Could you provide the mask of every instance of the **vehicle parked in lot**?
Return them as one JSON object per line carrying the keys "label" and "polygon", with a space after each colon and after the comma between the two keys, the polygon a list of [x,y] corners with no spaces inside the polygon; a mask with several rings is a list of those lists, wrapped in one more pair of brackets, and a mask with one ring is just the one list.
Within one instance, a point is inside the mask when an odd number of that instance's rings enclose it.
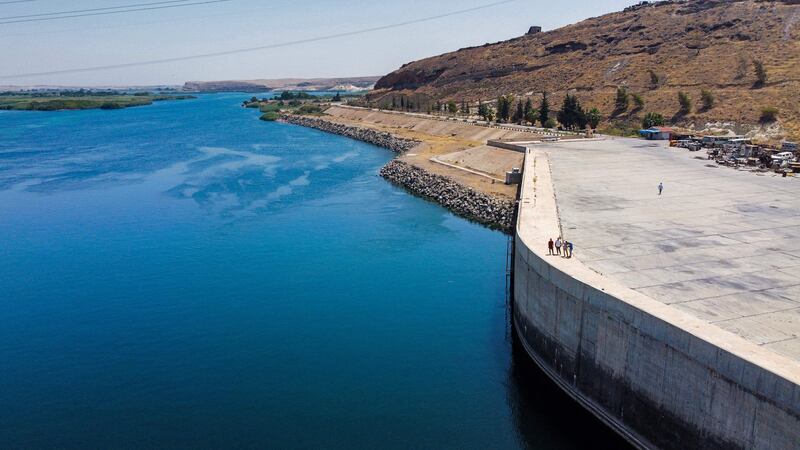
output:
{"label": "vehicle parked in lot", "polygon": [[790,152],[781,152],[772,156],[771,158],[776,161],[790,161],[794,159],[794,153]]}

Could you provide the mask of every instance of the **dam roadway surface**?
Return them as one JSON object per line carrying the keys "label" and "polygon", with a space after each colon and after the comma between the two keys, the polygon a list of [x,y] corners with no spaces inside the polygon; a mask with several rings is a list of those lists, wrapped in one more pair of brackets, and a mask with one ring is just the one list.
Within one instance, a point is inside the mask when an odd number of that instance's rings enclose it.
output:
{"label": "dam roadway surface", "polygon": [[[528,353],[562,388],[637,446],[647,448],[800,448],[800,239],[800,180],[717,167],[702,154],[669,148],[665,144],[624,138],[531,144],[526,157],[515,248],[514,311],[515,327]],[[572,260],[547,255],[546,242],[561,235],[576,245]],[[664,195],[658,195],[658,183],[664,182]]]}

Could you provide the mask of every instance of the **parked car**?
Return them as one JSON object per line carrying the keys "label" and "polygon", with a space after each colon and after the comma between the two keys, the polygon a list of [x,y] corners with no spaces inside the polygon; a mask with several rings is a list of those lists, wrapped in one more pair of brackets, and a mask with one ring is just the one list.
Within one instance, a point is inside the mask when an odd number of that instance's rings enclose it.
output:
{"label": "parked car", "polygon": [[772,159],[775,160],[785,161],[789,161],[794,159],[794,154],[791,152],[781,152],[777,154],[772,156]]}

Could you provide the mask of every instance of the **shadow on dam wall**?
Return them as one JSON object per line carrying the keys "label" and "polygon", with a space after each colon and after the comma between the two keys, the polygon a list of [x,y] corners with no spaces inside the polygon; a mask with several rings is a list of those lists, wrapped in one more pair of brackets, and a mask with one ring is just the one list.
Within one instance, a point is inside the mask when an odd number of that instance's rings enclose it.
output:
{"label": "shadow on dam wall", "polygon": [[629,443],[619,436],[565,393],[536,366],[527,354],[516,333],[510,330],[509,335],[511,355],[507,386],[507,403],[512,415],[520,442],[524,448],[540,450],[549,449],[585,449],[589,448],[623,450],[632,449]]}

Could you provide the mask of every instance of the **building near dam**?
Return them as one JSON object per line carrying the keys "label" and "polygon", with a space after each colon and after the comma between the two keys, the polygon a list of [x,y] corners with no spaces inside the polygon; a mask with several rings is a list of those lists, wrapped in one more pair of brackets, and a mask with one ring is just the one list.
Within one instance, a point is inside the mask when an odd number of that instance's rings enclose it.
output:
{"label": "building near dam", "polygon": [[[665,143],[628,139],[605,139],[527,145],[514,245],[513,314],[515,331],[530,357],[567,393],[638,447],[668,449],[795,449],[800,448],[800,239],[800,180],[720,168],[695,158],[687,151],[667,148]],[[574,243],[574,258],[548,256],[547,242],[560,236]]]}

